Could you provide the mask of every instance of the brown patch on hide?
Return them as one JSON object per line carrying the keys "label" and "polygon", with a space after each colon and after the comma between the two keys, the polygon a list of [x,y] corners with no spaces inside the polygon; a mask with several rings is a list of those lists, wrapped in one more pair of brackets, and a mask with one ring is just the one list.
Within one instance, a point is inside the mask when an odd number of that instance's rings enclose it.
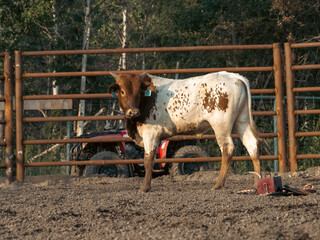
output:
{"label": "brown patch on hide", "polygon": [[219,92],[218,95],[219,99],[218,104],[218,109],[222,111],[226,111],[226,110],[228,107],[228,96],[226,92]]}
{"label": "brown patch on hide", "polygon": [[206,88],[205,92],[205,96],[203,100],[203,105],[204,109],[208,111],[209,112],[211,112],[215,110],[216,106],[216,97],[212,97],[212,95],[213,89],[211,88],[209,92]]}
{"label": "brown patch on hide", "polygon": [[[213,88],[207,89],[205,89],[204,96],[204,97],[202,100],[202,104],[205,110],[207,110],[209,113],[213,111],[217,108],[218,110],[223,111],[225,112],[228,107],[228,105],[229,101],[227,92],[223,92],[223,91],[222,87],[216,86],[215,90],[211,89]],[[208,85],[204,84],[201,84],[201,86],[205,88]]]}

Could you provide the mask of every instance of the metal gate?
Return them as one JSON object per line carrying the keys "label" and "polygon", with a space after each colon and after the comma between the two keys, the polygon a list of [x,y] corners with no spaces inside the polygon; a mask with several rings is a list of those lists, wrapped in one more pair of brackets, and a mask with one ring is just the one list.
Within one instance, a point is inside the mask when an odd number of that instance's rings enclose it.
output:
{"label": "metal gate", "polygon": [[320,132],[297,132],[296,116],[304,114],[320,114],[320,109],[306,110],[295,109],[295,94],[301,92],[320,92],[320,87],[316,86],[312,87],[295,87],[294,71],[300,70],[315,69],[320,69],[320,64],[304,65],[295,65],[293,64],[295,60],[293,52],[294,49],[305,48],[320,47],[320,43],[298,43],[294,44],[288,43],[284,43],[285,57],[286,84],[287,95],[288,123],[289,150],[289,155],[290,171],[294,172],[298,170],[297,159],[320,159],[320,154],[298,154],[297,137],[303,137],[320,136]]}

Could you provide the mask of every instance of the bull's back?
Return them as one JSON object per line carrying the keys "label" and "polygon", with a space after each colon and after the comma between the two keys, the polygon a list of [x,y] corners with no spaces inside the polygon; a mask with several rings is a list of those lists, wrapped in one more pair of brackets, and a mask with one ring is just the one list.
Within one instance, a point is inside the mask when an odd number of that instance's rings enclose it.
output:
{"label": "bull's back", "polygon": [[219,73],[215,73],[193,78],[168,82],[163,86],[159,88],[159,95],[158,102],[159,108],[164,108],[165,115],[163,119],[165,128],[169,131],[176,131],[178,134],[186,132],[195,133],[199,133],[207,131],[210,127],[209,122],[213,119],[224,121],[232,121],[231,118],[235,118],[233,113],[238,111],[242,106],[246,98],[246,88],[242,81],[237,77],[241,75],[230,73],[223,72]]}

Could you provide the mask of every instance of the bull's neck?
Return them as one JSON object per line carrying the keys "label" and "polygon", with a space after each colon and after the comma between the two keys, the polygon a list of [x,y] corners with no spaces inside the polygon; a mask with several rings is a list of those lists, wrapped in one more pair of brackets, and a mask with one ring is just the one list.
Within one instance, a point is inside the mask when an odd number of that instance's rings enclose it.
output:
{"label": "bull's neck", "polygon": [[157,95],[157,91],[151,92],[151,96],[144,96],[144,94],[141,94],[140,101],[139,112],[140,110],[140,116],[136,118],[126,119],[125,121],[128,134],[132,139],[136,139],[137,137],[138,132],[137,130],[137,126],[142,125],[148,123],[148,121],[151,117],[152,112],[157,110],[156,105]]}
{"label": "bull's neck", "polygon": [[137,131],[137,121],[134,119],[125,119],[126,129],[129,136],[131,138],[134,140],[138,137],[136,137]]}

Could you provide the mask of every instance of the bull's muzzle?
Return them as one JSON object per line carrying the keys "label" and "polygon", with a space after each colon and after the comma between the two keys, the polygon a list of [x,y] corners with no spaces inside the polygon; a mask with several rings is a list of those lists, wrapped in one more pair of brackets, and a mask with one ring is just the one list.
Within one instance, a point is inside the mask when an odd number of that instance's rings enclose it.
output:
{"label": "bull's muzzle", "polygon": [[140,116],[140,112],[139,109],[135,108],[131,108],[133,109],[128,109],[125,114],[125,117],[128,118],[133,118],[138,117]]}

